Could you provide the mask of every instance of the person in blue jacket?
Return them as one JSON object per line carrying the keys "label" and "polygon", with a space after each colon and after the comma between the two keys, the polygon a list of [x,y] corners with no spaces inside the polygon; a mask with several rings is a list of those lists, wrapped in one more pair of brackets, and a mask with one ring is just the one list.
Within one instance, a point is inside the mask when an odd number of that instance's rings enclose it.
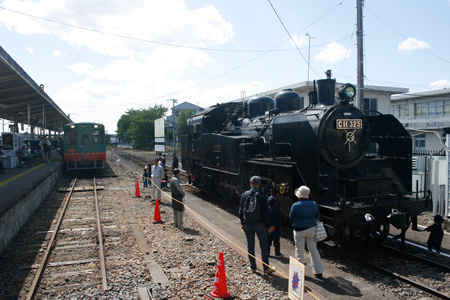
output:
{"label": "person in blue jacket", "polygon": [[323,268],[315,237],[316,227],[316,220],[320,218],[319,208],[315,202],[309,199],[310,189],[306,186],[302,186],[295,190],[294,194],[299,199],[291,207],[289,217],[292,222],[295,245],[295,257],[304,265],[304,257],[305,241],[308,248],[310,255],[313,274],[314,274],[316,278],[322,278]]}
{"label": "person in blue jacket", "polygon": [[270,249],[273,243],[275,250],[275,258],[282,258],[283,254],[280,251],[280,239],[281,229],[280,225],[281,221],[281,212],[279,208],[278,209],[278,204],[277,199],[273,196],[268,197],[269,210],[270,222],[269,226],[268,247],[270,254]]}

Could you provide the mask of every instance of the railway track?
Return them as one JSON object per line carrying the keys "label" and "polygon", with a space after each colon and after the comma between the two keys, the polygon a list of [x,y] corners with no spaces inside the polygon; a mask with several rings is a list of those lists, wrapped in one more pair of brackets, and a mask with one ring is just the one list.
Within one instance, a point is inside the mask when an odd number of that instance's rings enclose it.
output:
{"label": "railway track", "polygon": [[71,186],[67,189],[68,193],[58,219],[53,227],[51,237],[48,243],[46,251],[43,255],[26,299],[41,298],[48,293],[57,290],[83,288],[99,285],[104,292],[108,289],[102,230],[97,193],[98,188],[95,177],[90,185],[84,180],[81,187],[77,179],[73,180]]}
{"label": "railway track", "polygon": [[392,278],[436,297],[440,299],[450,299],[450,286],[448,278],[450,278],[450,268],[448,264],[448,260],[436,261],[424,257],[419,255],[403,251],[387,245],[378,245],[375,251],[367,251],[363,253],[353,253],[345,252],[344,255],[351,259],[372,269],[387,275]]}

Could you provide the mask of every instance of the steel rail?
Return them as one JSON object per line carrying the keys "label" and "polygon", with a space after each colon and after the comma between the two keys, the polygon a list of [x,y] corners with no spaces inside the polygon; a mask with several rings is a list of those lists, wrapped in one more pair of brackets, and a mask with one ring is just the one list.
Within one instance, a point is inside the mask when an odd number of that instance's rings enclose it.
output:
{"label": "steel rail", "polygon": [[94,184],[93,182],[94,190],[94,197],[97,223],[98,237],[99,257],[100,271],[102,279],[102,288],[104,292],[108,289],[107,280],[106,268],[104,250],[103,243],[103,239],[101,226],[99,208],[97,195],[96,180],[94,177]]}
{"label": "steel rail", "polygon": [[376,269],[404,282],[420,289],[421,290],[438,297],[442,299],[450,300],[450,295],[445,293],[443,293],[428,286],[424,285],[423,284],[412,280],[388,269],[378,266],[354,256],[347,253],[346,255],[352,259]]}
{"label": "steel rail", "polygon": [[29,300],[33,299],[36,294],[40,281],[41,280],[48,262],[51,252],[54,248],[57,234],[59,230],[68,205],[76,184],[77,178],[75,178],[72,183],[72,186],[68,189],[70,189],[69,195],[68,195],[64,205],[63,211],[61,213],[59,218],[55,229],[52,235],[47,249],[41,261],[39,268],[28,293],[26,299]]}
{"label": "steel rail", "polygon": [[414,259],[415,260],[432,266],[440,269],[445,272],[450,273],[450,266],[442,264],[436,262],[419,256],[414,254],[409,253],[393,247],[386,245],[381,244],[379,246],[393,252],[397,255],[406,257],[410,259]]}

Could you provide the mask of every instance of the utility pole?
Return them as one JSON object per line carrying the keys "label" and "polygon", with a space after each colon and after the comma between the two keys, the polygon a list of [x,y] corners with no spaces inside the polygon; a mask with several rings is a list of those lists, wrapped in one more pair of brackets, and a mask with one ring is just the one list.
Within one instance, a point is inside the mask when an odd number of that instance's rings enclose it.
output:
{"label": "utility pole", "polygon": [[310,44],[311,38],[315,38],[314,37],[307,33],[306,32],[306,36],[307,36],[309,40],[308,53],[308,63],[307,80],[307,85],[309,88],[309,80],[310,64]]}
{"label": "utility pole", "polygon": [[357,4],[357,100],[355,106],[361,110],[364,114],[364,77],[363,62],[364,58],[363,53],[363,16],[362,9],[364,0],[356,0]]}
{"label": "utility pole", "polygon": [[173,153],[176,154],[176,147],[175,143],[176,139],[175,129],[176,125],[176,116],[174,108],[178,100],[174,99],[170,99],[166,101],[172,101],[173,105],[172,109],[173,123]]}

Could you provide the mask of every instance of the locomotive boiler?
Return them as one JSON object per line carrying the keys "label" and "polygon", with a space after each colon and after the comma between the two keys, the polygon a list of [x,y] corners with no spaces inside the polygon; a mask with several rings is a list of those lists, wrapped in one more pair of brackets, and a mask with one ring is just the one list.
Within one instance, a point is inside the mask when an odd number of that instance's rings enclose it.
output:
{"label": "locomotive boiler", "polygon": [[411,223],[417,229],[417,215],[431,207],[431,196],[429,192],[419,191],[412,193],[412,141],[410,135],[396,118],[388,114],[367,115],[351,104],[356,92],[352,84],[344,84],[335,97],[336,83],[329,72],[327,79],[318,80],[309,96],[309,106],[301,107],[300,95],[291,90],[284,90],[272,98],[266,96],[256,97],[249,100],[218,104],[188,119],[188,133],[181,137],[181,159],[183,167],[189,173],[193,184],[203,190],[213,194],[218,194],[227,201],[238,201],[240,194],[249,188],[249,178],[255,174],[262,178],[262,190],[268,195],[273,195],[277,198],[283,216],[288,217],[291,206],[296,199],[294,192],[301,184],[311,188],[311,197],[318,205],[329,236],[340,244],[347,242],[352,235],[379,241],[387,237],[391,225],[401,230],[402,240]]}

